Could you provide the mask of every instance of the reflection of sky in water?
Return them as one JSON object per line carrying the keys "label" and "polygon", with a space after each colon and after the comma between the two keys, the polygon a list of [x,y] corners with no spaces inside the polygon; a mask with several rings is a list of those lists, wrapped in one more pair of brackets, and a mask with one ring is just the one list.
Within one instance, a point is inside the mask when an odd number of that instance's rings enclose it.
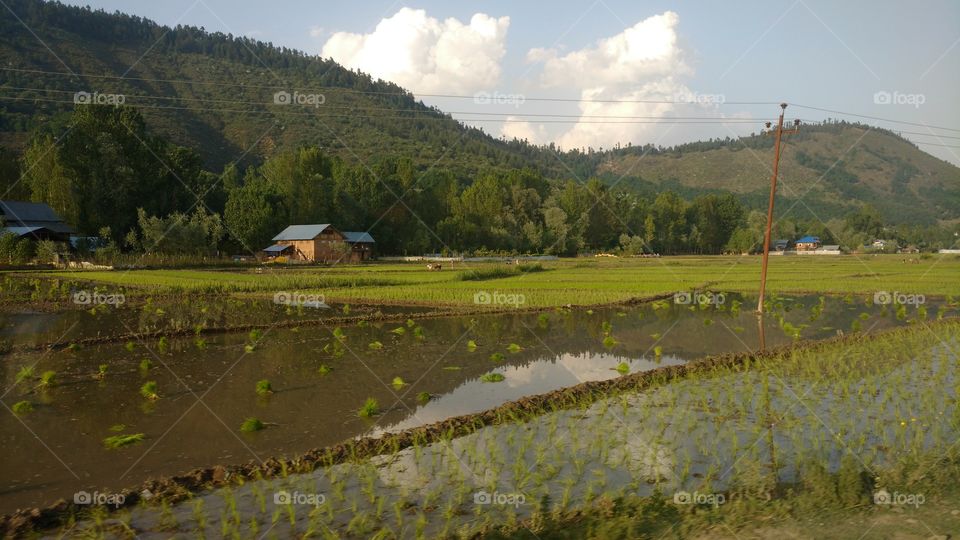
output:
{"label": "reflection of sky in water", "polygon": [[504,375],[507,379],[498,383],[487,383],[474,379],[465,382],[453,390],[416,409],[413,415],[399,422],[375,430],[374,436],[440,421],[451,417],[478,412],[497,407],[505,402],[517,400],[527,396],[540,394],[590,381],[611,379],[620,376],[614,368],[623,361],[629,364],[631,373],[650,370],[658,367],[682,364],[685,360],[674,356],[664,355],[659,362],[646,359],[631,359],[611,354],[572,354],[566,353],[554,358],[546,358],[521,366],[501,366],[490,370]]}

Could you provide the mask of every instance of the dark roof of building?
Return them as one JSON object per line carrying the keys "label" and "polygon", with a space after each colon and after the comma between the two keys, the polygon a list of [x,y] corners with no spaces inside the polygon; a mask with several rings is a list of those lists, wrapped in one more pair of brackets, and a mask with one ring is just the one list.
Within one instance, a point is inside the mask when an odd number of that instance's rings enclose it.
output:
{"label": "dark roof of building", "polygon": [[328,224],[309,224],[307,225],[290,225],[279,234],[272,239],[272,241],[309,240],[314,238],[332,225]]}
{"label": "dark roof of building", "polygon": [[342,232],[345,238],[348,243],[375,243],[375,241],[371,235],[367,232]]}
{"label": "dark roof of building", "polygon": [[54,233],[69,234],[74,232],[72,228],[63,221],[49,205],[43,203],[3,200],[0,204],[3,222],[8,228],[44,228]]}
{"label": "dark roof of building", "polygon": [[276,244],[263,249],[264,252],[272,252],[281,253],[286,250],[294,248],[290,245],[286,245]]}

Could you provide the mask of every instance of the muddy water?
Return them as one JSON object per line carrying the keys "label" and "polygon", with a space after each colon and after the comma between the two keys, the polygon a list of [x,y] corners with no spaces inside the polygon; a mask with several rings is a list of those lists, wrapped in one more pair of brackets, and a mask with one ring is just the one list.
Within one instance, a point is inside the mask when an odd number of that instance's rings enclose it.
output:
{"label": "muddy water", "polygon": [[[684,362],[709,354],[757,349],[762,332],[767,348],[792,341],[790,327],[801,327],[802,338],[822,338],[858,326],[865,330],[903,324],[917,314],[913,308],[900,320],[893,312],[856,302],[828,299],[815,321],[817,297],[784,299],[760,326],[750,310],[730,310],[736,295],[727,295],[725,305],[696,308],[667,302],[627,309],[579,310],[530,314],[438,318],[409,323],[370,324],[342,328],[342,337],[333,327],[319,326],[265,330],[262,335],[228,334],[136,344],[130,350],[123,344],[108,344],[74,350],[8,355],[2,360],[3,404],[8,408],[20,400],[32,401],[35,411],[18,416],[6,411],[0,417],[0,443],[6,452],[0,466],[0,511],[49,503],[82,489],[121,488],[136,485],[147,478],[176,474],[197,467],[293,455],[352,437],[418,425],[494,407],[506,401],[587,381],[616,377],[618,364],[625,363],[631,372]],[[120,433],[144,433],[144,442],[117,450],[105,450],[102,439]],[[101,317],[132,317],[121,313],[83,313],[96,322],[82,322],[86,331],[109,331]],[[368,397],[376,398],[383,413],[368,420],[356,413]],[[246,417],[256,417],[269,424],[265,430],[247,435],[238,429]],[[56,370],[56,385],[46,390],[33,388],[39,373]],[[15,325],[22,339],[42,339],[50,329],[37,323],[30,333]],[[156,381],[160,398],[152,402],[139,395],[145,381]],[[34,365],[35,379],[15,386],[17,370]],[[268,378],[275,392],[258,397],[254,386]],[[479,377],[492,371],[504,375],[503,382],[482,382]],[[416,399],[421,391],[434,397],[424,405]],[[100,365],[108,366],[102,381],[94,378]],[[274,320],[297,315],[273,311]],[[318,371],[322,365],[331,368],[325,376]],[[390,384],[398,376],[407,384]],[[152,366],[139,366],[145,358]]]}

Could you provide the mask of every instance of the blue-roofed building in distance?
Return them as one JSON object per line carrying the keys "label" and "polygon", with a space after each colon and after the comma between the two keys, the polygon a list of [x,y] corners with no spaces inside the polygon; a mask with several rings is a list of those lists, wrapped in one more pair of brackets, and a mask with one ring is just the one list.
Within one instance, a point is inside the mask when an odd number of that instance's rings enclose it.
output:
{"label": "blue-roofed building in distance", "polygon": [[291,225],[273,238],[274,244],[263,250],[264,256],[269,259],[284,257],[288,260],[296,261],[329,263],[348,262],[361,262],[372,258],[375,241],[368,232],[341,232],[329,224],[305,224],[303,225]]}
{"label": "blue-roofed building in distance", "polygon": [[821,247],[821,242],[819,237],[807,235],[799,239],[795,243],[796,249],[798,252],[805,251],[814,251]]}

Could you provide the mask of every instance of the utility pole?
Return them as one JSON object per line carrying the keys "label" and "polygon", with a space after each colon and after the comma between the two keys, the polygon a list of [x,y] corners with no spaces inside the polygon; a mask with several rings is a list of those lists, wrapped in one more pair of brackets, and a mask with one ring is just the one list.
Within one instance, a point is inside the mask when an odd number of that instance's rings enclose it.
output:
{"label": "utility pole", "polygon": [[[800,119],[794,121],[794,128],[789,130],[784,130],[783,127],[784,116],[787,103],[780,103],[781,110],[775,135],[775,152],[772,175],[764,240],[764,248],[762,258],[761,276],[759,298],[757,312],[762,314],[764,303],[769,251],[773,218],[775,195],[778,176],[778,170],[780,158],[781,144],[782,135],[796,133],[799,129]],[[770,128],[771,124],[767,122],[765,127]]]}

